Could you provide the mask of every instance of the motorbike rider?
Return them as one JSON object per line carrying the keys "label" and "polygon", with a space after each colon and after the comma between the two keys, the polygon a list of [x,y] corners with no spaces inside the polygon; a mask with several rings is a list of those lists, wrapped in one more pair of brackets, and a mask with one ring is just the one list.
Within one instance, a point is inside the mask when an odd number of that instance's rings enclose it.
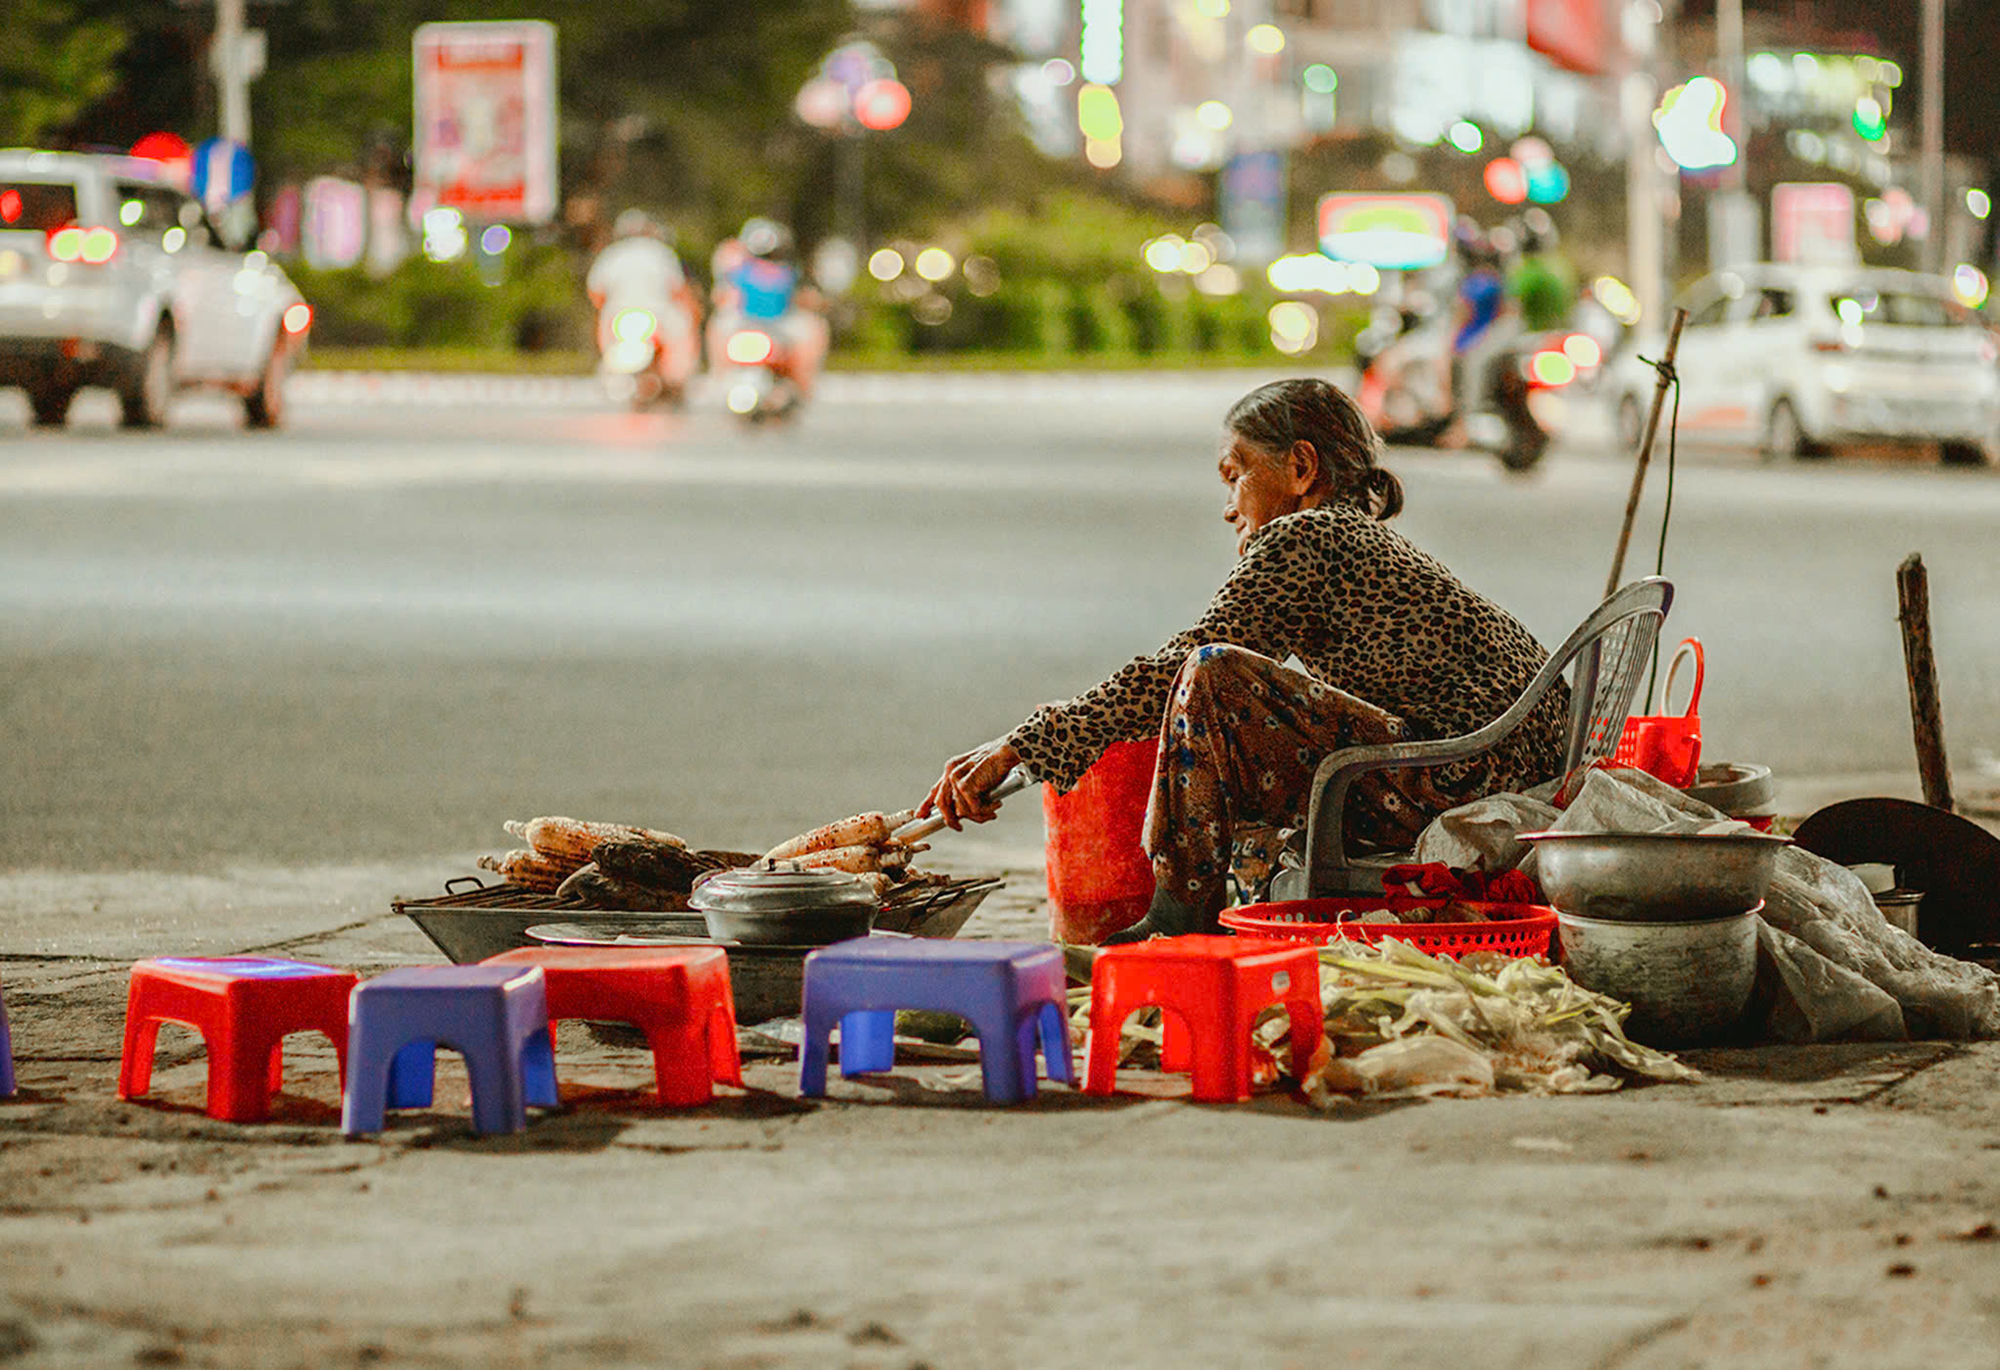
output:
{"label": "motorbike rider", "polygon": [[1462,225],[1455,236],[1463,270],[1456,290],[1451,351],[1449,387],[1458,421],[1446,445],[1463,445],[1464,418],[1479,408],[1490,392],[1490,364],[1517,331],[1517,317],[1513,314],[1501,268],[1501,253],[1488,236],[1469,223]]}
{"label": "motorbike rider", "polygon": [[1518,305],[1525,330],[1535,333],[1553,331],[1567,326],[1575,294],[1574,280],[1556,251],[1558,234],[1553,221],[1546,211],[1535,207],[1523,219],[1520,257],[1506,279],[1507,293]]}
{"label": "motorbike rider", "polygon": [[745,323],[767,331],[784,354],[786,367],[802,398],[809,395],[828,347],[830,329],[819,307],[818,293],[803,283],[795,261],[794,240],[790,230],[770,218],[756,217],[746,222],[734,240],[734,250],[718,256],[714,293],[716,309],[710,324],[709,353],[712,358],[724,355],[729,336]]}
{"label": "motorbike rider", "polygon": [[643,209],[623,210],[614,222],[614,240],[599,252],[586,273],[586,290],[598,314],[598,342],[601,353],[611,345],[613,321],[626,309],[650,311],[659,322],[662,379],[672,386],[684,386],[699,362],[694,343],[698,334],[699,303],[687,280],[666,228]]}

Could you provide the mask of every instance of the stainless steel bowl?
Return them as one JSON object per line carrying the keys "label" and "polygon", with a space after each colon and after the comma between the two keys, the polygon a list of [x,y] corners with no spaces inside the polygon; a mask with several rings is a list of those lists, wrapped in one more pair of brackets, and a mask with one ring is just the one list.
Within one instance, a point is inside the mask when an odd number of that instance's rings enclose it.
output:
{"label": "stainless steel bowl", "polygon": [[1623,1027],[1633,1040],[1659,1047],[1687,1046],[1728,1038],[1740,1029],[1754,989],[1757,960],[1756,909],[1725,918],[1682,922],[1617,922],[1557,913],[1561,964],[1576,984],[1630,1004],[1631,1012]]}
{"label": "stainless steel bowl", "polygon": [[817,946],[868,935],[881,906],[867,883],[854,876],[832,871],[774,871],[740,869],[722,872],[699,884],[690,897],[690,906],[701,914],[712,939],[749,945]]}
{"label": "stainless steel bowl", "polygon": [[1611,921],[1660,922],[1726,918],[1740,914],[1764,900],[1779,853],[1792,839],[1755,832],[1721,834],[1537,832],[1520,835],[1536,851],[1535,875],[1550,901],[1559,911]]}

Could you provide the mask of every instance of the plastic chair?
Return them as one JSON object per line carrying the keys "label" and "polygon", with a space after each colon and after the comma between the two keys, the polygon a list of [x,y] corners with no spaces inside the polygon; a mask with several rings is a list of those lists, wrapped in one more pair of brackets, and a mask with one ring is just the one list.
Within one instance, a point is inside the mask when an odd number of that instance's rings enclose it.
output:
{"label": "plastic chair", "polygon": [[1600,604],[1547,660],[1517,700],[1494,721],[1458,737],[1348,748],[1322,759],[1313,778],[1301,868],[1283,870],[1272,882],[1270,900],[1287,901],[1342,894],[1372,894],[1382,891],[1381,872],[1408,859],[1404,853],[1351,861],[1344,845],[1344,808],[1351,785],[1362,775],[1382,769],[1435,766],[1465,760],[1491,749],[1520,726],[1573,662],[1564,777],[1558,803],[1567,803],[1591,766],[1611,757],[1619,743],[1635,692],[1673,598],[1672,584],[1662,577],[1647,577],[1623,587]]}
{"label": "plastic chair", "polygon": [[342,1130],[351,1137],[382,1130],[387,1108],[428,1107],[434,1096],[435,1049],[441,1045],[462,1052],[471,1084],[474,1131],[482,1133],[514,1132],[526,1127],[526,1104],[554,1107],[558,1102],[544,972],[538,966],[456,965],[394,970],[356,985],[350,998],[350,1067],[343,1099]]}
{"label": "plastic chair", "polygon": [[150,1086],[157,1035],[162,1022],[177,1022],[197,1030],[203,1038],[208,1058],[206,1113],[215,1119],[251,1123],[268,1117],[270,1095],[282,1085],[282,1038],[296,1031],[316,1030],[331,1040],[344,1073],[346,1060],[348,997],[357,979],[352,973],[319,965],[265,957],[167,958],[141,960],[132,967],[117,1093],[122,1100],[144,1096]]}
{"label": "plastic chair", "polygon": [[721,947],[612,948],[540,946],[518,948],[486,959],[482,964],[539,966],[544,971],[551,1033],[558,1019],[587,1019],[628,1023],[642,1030],[653,1053],[657,1094],[663,1106],[686,1107],[707,1103],[713,1096],[713,1082],[743,1085],[735,1032],[735,1015],[726,954]]}
{"label": "plastic chair", "polygon": [[1317,948],[1309,944],[1222,936],[1190,935],[1105,948],[1094,958],[1086,1093],[1109,1094],[1114,1089],[1122,1025],[1132,1012],[1150,1005],[1164,1009],[1162,1068],[1171,1071],[1192,1069],[1192,1097],[1203,1102],[1236,1102],[1249,1099],[1251,1083],[1251,1032],[1262,1010],[1277,1003],[1288,1010],[1293,1060],[1306,1061],[1323,1033]]}
{"label": "plastic chair", "polygon": [[893,1022],[896,1009],[950,1012],[967,1019],[980,1041],[983,1089],[988,1102],[1011,1103],[1032,1100],[1038,1091],[1035,1063],[1037,1036],[1050,1079],[1075,1084],[1066,1017],[1066,978],[1060,949],[1046,943],[860,937],[813,952],[805,959],[803,1001],[805,1037],[801,1049],[801,1094],[812,1098],[825,1095],[831,1031],[837,1023],[841,1030],[840,1069],[844,1077],[893,1069]]}

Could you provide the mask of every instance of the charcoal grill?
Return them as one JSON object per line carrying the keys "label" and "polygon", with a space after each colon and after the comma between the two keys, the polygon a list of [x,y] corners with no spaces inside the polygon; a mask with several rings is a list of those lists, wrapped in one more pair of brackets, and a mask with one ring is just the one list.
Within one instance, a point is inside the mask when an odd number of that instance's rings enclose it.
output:
{"label": "charcoal grill", "polygon": [[[698,913],[613,911],[592,909],[511,883],[484,884],[474,875],[448,880],[444,897],[392,900],[392,910],[410,919],[453,963],[473,963],[512,948],[537,944],[526,932],[532,926],[556,923],[599,928],[614,937],[640,918],[657,934],[707,940],[706,923]],[[927,937],[954,937],[983,900],[1003,882],[996,877],[965,878],[893,892],[875,921],[875,930]]]}

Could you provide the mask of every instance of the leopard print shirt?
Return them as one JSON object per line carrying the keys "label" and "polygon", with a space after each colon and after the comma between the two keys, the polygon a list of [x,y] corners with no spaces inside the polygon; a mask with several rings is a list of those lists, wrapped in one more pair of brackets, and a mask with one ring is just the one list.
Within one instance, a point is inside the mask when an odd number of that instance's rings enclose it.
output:
{"label": "leopard print shirt", "polygon": [[[1192,649],[1212,643],[1234,644],[1281,661],[1295,655],[1313,677],[1374,703],[1403,720],[1415,740],[1462,734],[1493,720],[1516,700],[1547,657],[1543,648],[1518,620],[1460,583],[1442,564],[1370,514],[1338,503],[1279,516],[1257,532],[1198,623],[1073,700],[1038,707],[1007,739],[1035,777],[1068,791],[1111,743],[1158,735],[1175,679]],[[1484,758],[1439,770],[1442,782],[1481,793],[1524,790],[1561,773],[1569,692],[1559,682],[1525,722]]]}

